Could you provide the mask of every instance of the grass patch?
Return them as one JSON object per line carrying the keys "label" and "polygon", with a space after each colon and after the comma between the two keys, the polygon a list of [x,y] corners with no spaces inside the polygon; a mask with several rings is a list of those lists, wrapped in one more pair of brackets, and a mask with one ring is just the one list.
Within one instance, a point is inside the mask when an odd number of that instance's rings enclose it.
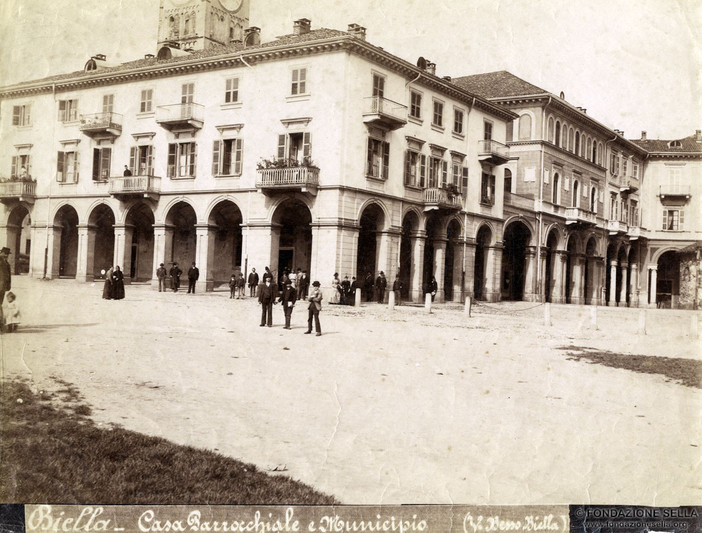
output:
{"label": "grass patch", "polygon": [[338,503],[333,497],[325,495],[304,484],[283,476],[266,474],[255,467],[217,453],[174,444],[164,439],[146,436],[117,427],[98,428],[88,417],[90,410],[87,406],[74,404],[81,397],[75,388],[65,383],[59,400],[70,399],[69,405],[57,404],[57,398],[45,393],[34,394],[24,382],[4,381],[0,393],[2,411],[0,422],[0,502],[84,504],[95,502],[110,504],[300,504],[328,505]]}
{"label": "grass patch", "polygon": [[702,388],[702,361],[690,359],[624,354],[575,346],[564,346],[559,349],[567,350],[568,359],[578,361],[585,360],[593,364],[599,364],[609,367],[629,370],[640,373],[663,375],[670,381],[692,388]]}

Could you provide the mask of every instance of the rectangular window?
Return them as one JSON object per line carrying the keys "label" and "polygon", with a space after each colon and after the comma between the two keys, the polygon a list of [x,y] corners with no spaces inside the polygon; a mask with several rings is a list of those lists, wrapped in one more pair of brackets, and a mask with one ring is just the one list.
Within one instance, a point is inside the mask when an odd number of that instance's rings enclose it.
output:
{"label": "rectangular window", "polygon": [[404,182],[406,186],[413,187],[419,187],[419,177],[420,173],[419,171],[420,161],[422,156],[417,152],[412,150],[407,150],[405,153],[405,163]]}
{"label": "rectangular window", "polygon": [[463,126],[464,114],[462,110],[454,109],[454,121],[453,132],[457,134],[463,134]]}
{"label": "rectangular window", "polygon": [[12,125],[17,126],[27,126],[31,125],[31,104],[27,104],[25,105],[13,106],[13,112]]}
{"label": "rectangular window", "polygon": [[153,161],[153,145],[140,145],[131,147],[130,152],[130,159],[129,168],[133,175],[138,176],[154,176]]}
{"label": "rectangular window", "polygon": [[636,161],[632,161],[632,178],[637,179],[639,178],[639,163]]}
{"label": "rectangular window", "polygon": [[103,99],[102,112],[105,113],[111,113],[113,112],[114,102],[114,95],[112,94],[106,94],[108,95],[103,95]]}
{"label": "rectangular window", "polygon": [[663,221],[662,230],[667,231],[679,231],[683,229],[684,215],[684,211],[681,209],[663,209]]}
{"label": "rectangular window", "polygon": [[429,174],[427,184],[427,188],[440,188],[448,183],[448,162],[436,157],[429,157]]}
{"label": "rectangular window", "polygon": [[223,140],[215,140],[213,144],[213,159],[212,174],[216,176],[220,175],[224,176],[241,175],[242,171],[243,139],[225,139]]}
{"label": "rectangular window", "polygon": [[366,176],[380,179],[387,180],[389,172],[389,143],[378,139],[369,138],[367,148],[367,163]]}
{"label": "rectangular window", "polygon": [[484,172],[483,171],[481,181],[481,198],[480,203],[484,205],[494,205],[495,192],[495,176]]}
{"label": "rectangular window", "polygon": [[140,113],[152,112],[153,89],[141,90],[140,109]]}
{"label": "rectangular window", "polygon": [[78,153],[74,151],[59,151],[57,154],[57,173],[56,178],[59,183],[77,183],[79,175],[79,164]]}
{"label": "rectangular window", "polygon": [[57,103],[59,103],[58,119],[61,122],[68,122],[77,120],[77,107],[78,101],[74,99],[69,100],[61,100]]}
{"label": "rectangular window", "polygon": [[92,177],[93,181],[106,181],[110,178],[111,155],[111,148],[108,147],[93,148],[93,160]]}
{"label": "rectangular window", "polygon": [[631,200],[629,208],[629,224],[633,226],[639,226],[638,215],[638,204],[636,200]]}
{"label": "rectangular window", "polygon": [[417,119],[421,119],[421,109],[422,95],[415,91],[411,91],[410,96],[410,116]]}
{"label": "rectangular window", "polygon": [[181,103],[193,103],[194,95],[194,83],[187,83],[182,85]]}
{"label": "rectangular window", "polygon": [[311,134],[308,132],[297,132],[288,134],[282,134],[278,136],[278,147],[277,156],[278,160],[292,165],[307,164],[312,164],[311,153]]}
{"label": "rectangular window", "polygon": [[623,177],[627,177],[628,162],[628,158],[624,156],[622,158],[622,175]]}
{"label": "rectangular window", "polygon": [[682,168],[669,168],[668,183],[670,192],[677,192],[680,190],[682,178]]}
{"label": "rectangular window", "polygon": [[617,195],[613,193],[613,194],[610,195],[610,214],[609,219],[612,220],[617,220],[618,208]]}
{"label": "rectangular window", "polygon": [[373,74],[373,91],[372,96],[377,97],[384,98],[384,90],[385,78],[377,74]]}
{"label": "rectangular window", "polygon": [[493,128],[493,124],[490,122],[485,121],[484,124],[484,135],[483,139],[486,140],[492,140]]}
{"label": "rectangular window", "polygon": [[461,194],[462,193],[464,200],[467,198],[468,186],[469,168],[464,166],[462,169]]}
{"label": "rectangular window", "polygon": [[300,95],[307,94],[306,81],[306,68],[301,68],[297,69],[293,69],[292,74],[291,95]]}
{"label": "rectangular window", "polygon": [[30,154],[20,154],[12,157],[11,164],[11,174],[10,172],[11,179],[30,179],[31,177]]}
{"label": "rectangular window", "polygon": [[196,177],[196,158],[197,152],[196,147],[196,143],[192,142],[184,142],[182,143],[170,143],[169,146],[167,170],[167,176],[171,178],[192,177]]}
{"label": "rectangular window", "polygon": [[235,103],[239,102],[239,78],[231,78],[226,80],[225,95],[225,103]]}
{"label": "rectangular window", "polygon": [[439,127],[443,127],[443,109],[444,103],[439,101],[434,100],[433,105],[433,117],[432,124]]}

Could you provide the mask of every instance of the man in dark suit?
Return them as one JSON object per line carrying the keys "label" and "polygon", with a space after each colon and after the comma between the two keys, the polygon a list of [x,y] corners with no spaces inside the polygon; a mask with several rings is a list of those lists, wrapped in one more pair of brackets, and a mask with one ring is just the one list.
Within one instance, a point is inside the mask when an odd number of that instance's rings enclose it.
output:
{"label": "man in dark suit", "polygon": [[283,290],[278,301],[282,304],[285,318],[285,324],[284,329],[291,329],[290,325],[293,308],[297,298],[297,293],[289,278],[284,284]]}
{"label": "man in dark suit", "polygon": [[320,322],[319,318],[319,314],[322,308],[321,304],[323,297],[319,281],[314,281],[312,285],[313,287],[308,298],[309,302],[308,313],[308,328],[305,334],[311,334],[312,331],[313,319],[317,337],[322,335]]}
{"label": "man in dark suit", "polygon": [[264,282],[258,288],[258,300],[262,307],[261,323],[260,324],[261,327],[265,326],[272,327],[272,307],[277,297],[277,291],[274,287],[271,278],[266,277]]}
{"label": "man in dark suit", "polygon": [[188,274],[188,293],[195,293],[195,287],[196,283],[199,278],[199,270],[196,266],[196,264],[194,261],[189,269]]}
{"label": "man in dark suit", "polygon": [[254,267],[248,277],[248,284],[251,298],[256,296],[256,289],[258,285],[259,281],[259,276]]}
{"label": "man in dark suit", "polygon": [[297,284],[298,282],[298,293],[300,299],[306,299],[308,291],[309,285],[309,278],[306,270],[302,270],[298,275]]}
{"label": "man in dark suit", "polygon": [[173,292],[177,292],[179,288],[180,284],[180,275],[182,274],[182,270],[179,267],[177,262],[174,262],[169,272],[171,277]]}
{"label": "man in dark suit", "polygon": [[[8,257],[11,253],[10,249],[4,246],[0,251],[0,307],[4,300],[5,293],[11,289],[11,270],[8,261]],[[0,315],[1,317],[1,310]]]}

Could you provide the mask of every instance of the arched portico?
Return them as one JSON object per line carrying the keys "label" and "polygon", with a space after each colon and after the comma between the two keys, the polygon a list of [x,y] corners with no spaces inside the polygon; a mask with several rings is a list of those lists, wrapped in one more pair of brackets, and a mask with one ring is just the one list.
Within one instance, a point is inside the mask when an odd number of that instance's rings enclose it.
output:
{"label": "arched portico", "polygon": [[81,241],[85,243],[85,254],[80,258],[81,266],[79,270],[84,281],[88,281],[102,277],[102,270],[106,271],[115,264],[115,215],[112,209],[106,204],[97,204],[89,214],[87,226],[79,228]]}
{"label": "arched portico", "polygon": [[53,220],[53,227],[49,237],[51,256],[50,262],[51,266],[50,273],[51,278],[59,277],[75,278],[77,273],[78,259],[78,230],[79,218],[76,209],[72,206],[68,204],[64,204],[57,211]]}
{"label": "arched portico", "polygon": [[5,240],[12,253],[10,263],[12,274],[28,273],[29,269],[29,255],[31,251],[31,237],[30,230],[31,218],[29,208],[21,203],[12,208],[10,212],[5,230],[6,231]]}
{"label": "arched portico", "polygon": [[534,251],[529,246],[532,236],[530,229],[524,222],[516,220],[507,224],[504,230],[503,235],[502,270],[501,283],[501,296],[503,300],[514,300],[519,301],[527,299],[526,294],[533,295],[533,263]]}

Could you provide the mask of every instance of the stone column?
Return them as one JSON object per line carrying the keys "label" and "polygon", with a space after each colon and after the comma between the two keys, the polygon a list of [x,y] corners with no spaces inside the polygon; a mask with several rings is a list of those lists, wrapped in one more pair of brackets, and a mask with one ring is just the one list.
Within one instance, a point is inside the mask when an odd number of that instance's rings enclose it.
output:
{"label": "stone column", "polygon": [[423,278],[422,280],[423,270],[424,252],[426,237],[426,232],[422,230],[412,233],[411,238],[412,257],[411,276],[411,284],[410,299],[415,302],[423,302]]}
{"label": "stone column", "polygon": [[62,231],[62,226],[49,226],[49,238],[47,264],[47,273],[46,275],[47,279],[56,279],[59,277],[60,263],[60,247]]}
{"label": "stone column", "polygon": [[651,273],[649,291],[649,302],[653,307],[657,307],[657,265],[649,267]]}
{"label": "stone column", "polygon": [[607,306],[616,306],[616,280],[617,268],[618,264],[616,260],[610,260],[610,283],[609,296],[607,302]]}
{"label": "stone column", "polygon": [[432,267],[432,271],[437,283],[437,293],[434,301],[438,303],[444,302],[445,298],[444,282],[445,262],[445,258],[447,242],[447,238],[434,238],[433,242],[434,244],[434,263]]}
{"label": "stone column", "polygon": [[631,276],[629,282],[629,299],[631,307],[639,307],[639,276],[638,265],[639,264],[635,263],[631,265]]}
{"label": "stone column", "polygon": [[132,242],[134,227],[130,225],[121,224],[114,226],[115,239],[114,252],[114,261],[112,266],[119,265],[124,275],[124,281],[126,285],[131,282],[130,271],[131,262]]}
{"label": "stone column", "polygon": [[154,254],[151,285],[153,288],[158,289],[158,279],[155,273],[162,262],[168,273],[171,267],[170,263],[172,260],[172,248],[174,227],[165,224],[155,225],[153,226],[154,232],[154,247],[153,245]]}
{"label": "stone column", "polygon": [[572,288],[570,300],[572,304],[578,305],[582,305],[584,301],[583,264],[584,256],[581,254],[574,254],[571,258],[571,280]]}
{"label": "stone column", "polygon": [[536,250],[534,246],[527,246],[525,252],[524,275],[523,300],[526,301],[535,301],[535,270],[536,272],[535,262]]}
{"label": "stone column", "polygon": [[552,255],[552,259],[553,263],[552,268],[552,273],[554,281],[552,301],[554,303],[562,303],[565,301],[563,288],[565,281],[564,270],[567,265],[567,252],[560,250],[556,250]]}
{"label": "stone column", "polygon": [[500,300],[500,288],[501,266],[503,245],[487,246],[485,250],[486,260],[485,285],[485,299],[489,302],[495,302]]}
{"label": "stone column", "polygon": [[199,285],[204,283],[205,291],[212,291],[214,288],[214,276],[213,269],[214,261],[216,228],[207,224],[198,224],[196,227],[196,264],[200,272]]}
{"label": "stone column", "polygon": [[465,294],[463,282],[463,243],[461,241],[453,243],[453,290],[453,302],[463,302]]}
{"label": "stone column", "polygon": [[86,225],[78,225],[78,258],[76,278],[79,281],[87,282],[94,280],[94,269],[96,229],[94,226]]}
{"label": "stone column", "polygon": [[464,279],[465,287],[465,292],[464,296],[473,298],[475,297],[474,290],[475,262],[475,255],[476,247],[475,242],[467,239],[465,249],[465,281]]}
{"label": "stone column", "polygon": [[396,275],[399,271],[398,259],[398,255],[401,233],[395,230],[389,230],[378,232],[377,238],[378,242],[377,248],[378,270],[383,270],[388,281],[388,288],[386,292],[390,291]]}
{"label": "stone column", "polygon": [[[242,227],[242,234],[245,241],[242,245],[247,246],[244,248],[247,259],[247,271],[250,272],[252,268],[256,268],[257,272],[261,278],[267,265],[273,270],[273,242],[275,239],[275,262],[277,266],[277,255],[279,243],[279,230],[276,234],[274,240],[274,233],[272,224],[267,222],[253,224],[249,223],[246,227]],[[315,246],[315,240],[313,236],[313,247],[312,252],[314,258]]]}
{"label": "stone column", "polygon": [[628,263],[622,262],[620,266],[621,272],[621,278],[620,297],[619,306],[624,307],[628,306],[626,300],[628,292]]}

